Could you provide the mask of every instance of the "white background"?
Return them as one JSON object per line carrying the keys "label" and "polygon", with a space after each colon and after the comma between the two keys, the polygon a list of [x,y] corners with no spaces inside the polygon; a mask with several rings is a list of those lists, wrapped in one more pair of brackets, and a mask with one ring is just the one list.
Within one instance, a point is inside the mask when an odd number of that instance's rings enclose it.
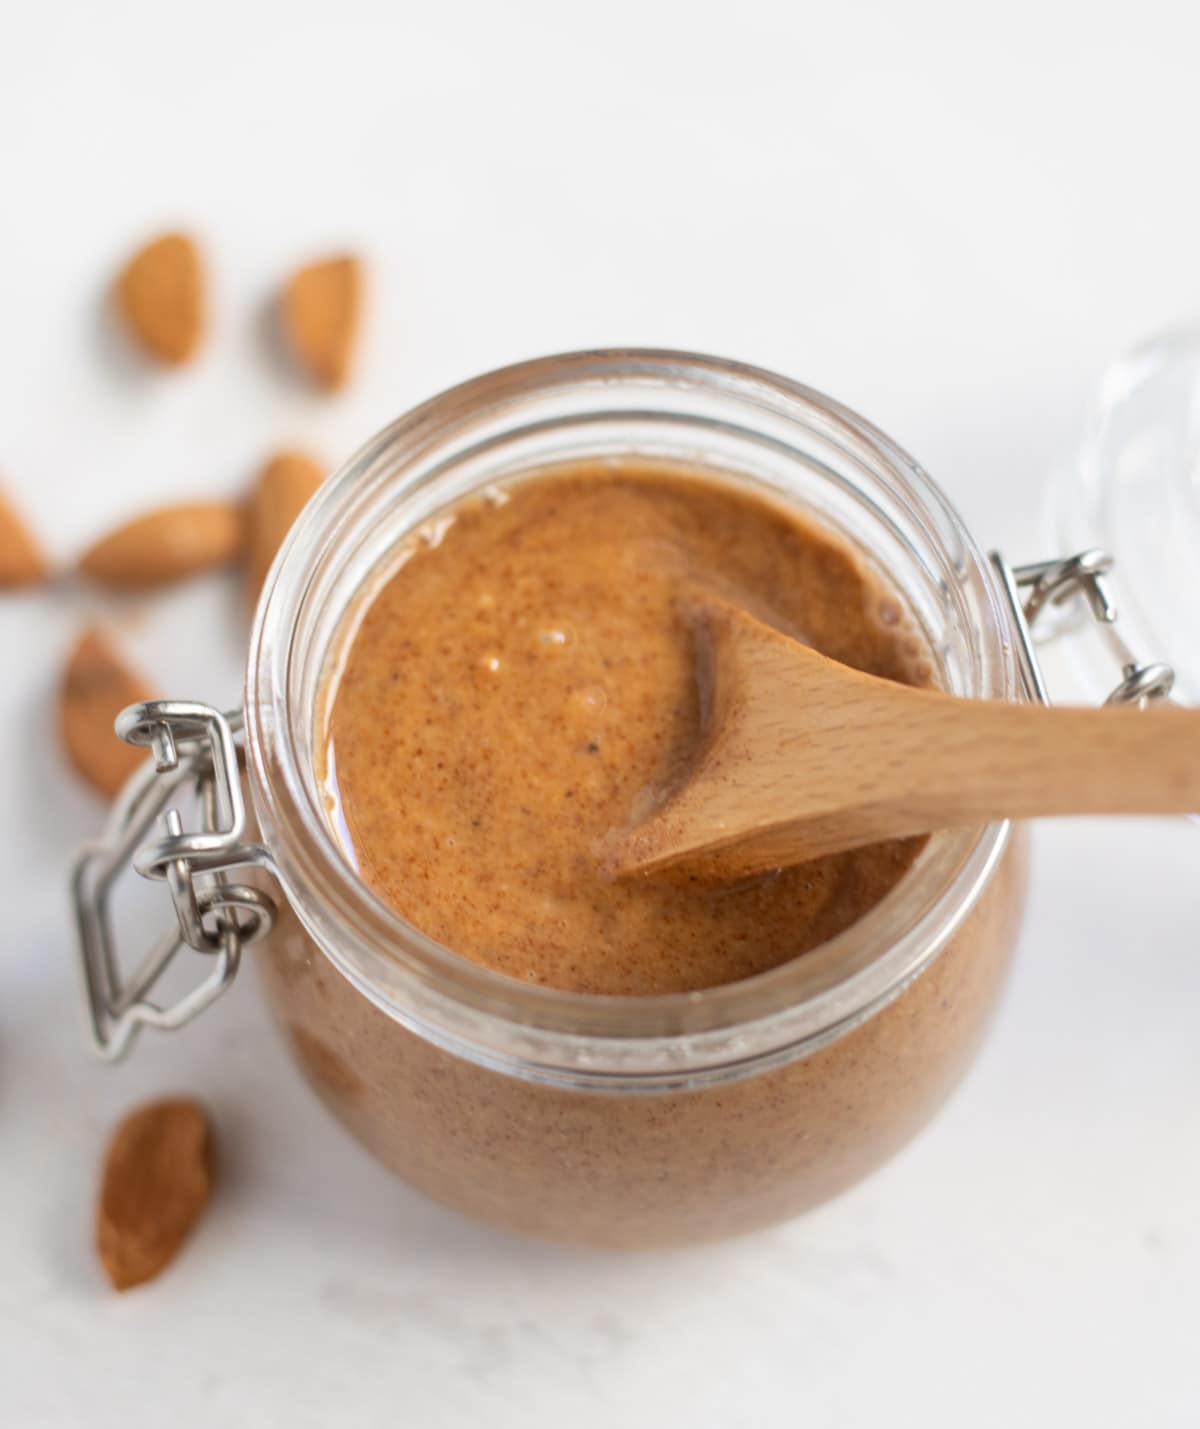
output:
{"label": "white background", "polygon": [[[334,462],[413,401],[489,366],[553,350],[634,342],[737,355],[814,384],[863,411],[915,453],[958,502],[979,538],[1023,559],[1047,554],[1042,515],[1047,472],[1068,453],[1104,362],[1136,339],[1195,314],[1200,263],[1198,12],[1194,3],[727,3],[229,4],[7,4],[0,5],[0,468],[55,556],[64,560],[111,521],[156,499],[237,491],[276,443],[309,442]],[[1034,892],[1017,970],[990,1043],[961,1093],[929,1131],[869,1183],[801,1222],[722,1247],[657,1256],[591,1256],[514,1241],[448,1215],[389,1180],[309,1098],[270,1032],[251,977],[185,1034],[148,1038],[116,1071],[91,1062],[80,1038],[63,883],[69,849],[101,812],[64,770],[55,748],[51,688],[90,597],[69,588],[0,600],[0,898],[0,1414],[12,1425],[773,1425],[1194,1425],[1200,1417],[1195,1345],[1200,1316],[1200,834],[1180,823],[1069,823],[1037,831]],[[209,1099],[221,1130],[225,1180],[195,1240],[161,1281],[120,1298],[91,1260],[90,1221],[99,1151],[113,1119],[140,1096],[178,1088]],[[182,374],[148,374],[114,339],[103,314],[105,285],[131,244],[171,222],[201,234],[213,264],[214,334],[198,365]],[[370,256],[373,298],[360,378],[342,399],[313,398],[272,364],[262,314],[289,264],[347,243]],[[212,580],[150,604],[104,608],[166,693],[234,699],[241,628],[233,584]]]}

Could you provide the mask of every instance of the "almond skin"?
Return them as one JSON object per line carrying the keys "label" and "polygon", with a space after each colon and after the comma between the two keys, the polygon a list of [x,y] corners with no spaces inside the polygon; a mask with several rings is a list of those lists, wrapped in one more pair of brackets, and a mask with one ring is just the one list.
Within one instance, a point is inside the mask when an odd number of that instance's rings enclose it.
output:
{"label": "almond skin", "polygon": [[0,589],[11,589],[38,584],[45,580],[48,574],[48,568],[42,553],[23,522],[0,489]]}
{"label": "almond skin", "polygon": [[116,306],[133,338],[147,355],[167,365],[183,365],[194,355],[202,340],[204,327],[204,270],[198,247],[188,235],[174,231],[156,238],[138,251],[119,274],[115,289]]}
{"label": "almond skin", "polygon": [[208,1202],[213,1185],[213,1136],[205,1108],[189,1098],[170,1098],[148,1103],[129,1114],[116,1128],[106,1153],[96,1224],[96,1242],[99,1259],[112,1285],[120,1291],[152,1279],[173,1259]]}
{"label": "almond skin", "polygon": [[111,799],[146,756],[146,751],[125,744],[115,733],[114,720],[123,707],[153,698],[153,694],[142,678],[122,661],[104,635],[95,627],[86,629],[67,661],[59,696],[59,728],[64,749],[73,767],[97,792]]}
{"label": "almond skin", "polygon": [[317,385],[327,390],[337,390],[345,384],[358,335],[362,298],[362,267],[358,258],[342,254],[300,268],[287,282],[281,299],[281,319],[284,336],[297,362]]}
{"label": "almond skin", "polygon": [[148,589],[169,584],[192,574],[228,563],[238,555],[242,542],[242,513],[236,504],[224,502],[200,502],[174,505],[153,510],[117,528],[87,550],[78,562],[79,570],[94,581],[119,589]]}
{"label": "almond skin", "polygon": [[285,451],[279,453],[266,463],[257,479],[247,502],[245,561],[248,599],[252,605],[257,599],[274,556],[301,510],[322,482],[325,473],[323,467],[307,455],[296,451]]}

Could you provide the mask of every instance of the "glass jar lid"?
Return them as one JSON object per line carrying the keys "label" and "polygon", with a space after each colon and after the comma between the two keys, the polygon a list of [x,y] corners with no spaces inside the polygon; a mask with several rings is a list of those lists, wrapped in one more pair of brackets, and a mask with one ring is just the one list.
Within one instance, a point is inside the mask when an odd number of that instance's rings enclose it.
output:
{"label": "glass jar lid", "polygon": [[1064,551],[1098,547],[1114,556],[1120,621],[1117,628],[1094,626],[1066,643],[1080,657],[1076,666],[1090,698],[1101,699],[1112,682],[1113,642],[1122,661],[1126,646],[1146,658],[1171,663],[1176,673],[1174,697],[1187,704],[1200,704],[1200,328],[1190,328],[1158,336],[1121,357],[1106,372],[1090,412],[1082,443],[1073,460],[1060,471],[1054,490],[1055,545]]}

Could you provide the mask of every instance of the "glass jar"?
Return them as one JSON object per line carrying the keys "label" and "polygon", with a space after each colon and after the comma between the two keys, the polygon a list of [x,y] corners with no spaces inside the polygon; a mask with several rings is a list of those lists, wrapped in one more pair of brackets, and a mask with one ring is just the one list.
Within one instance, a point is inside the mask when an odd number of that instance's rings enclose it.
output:
{"label": "glass jar", "polygon": [[471,382],[398,421],[340,472],[306,511],[268,581],[252,641],[246,708],[252,803],[291,910],[257,956],[269,1002],[304,1072],[333,1110],[381,1159],[422,1190],[460,1209],[521,1231],[596,1244],[653,1244],[732,1234],[794,1213],[840,1190],[904,1142],[945,1096],[969,1060],[1003,979],[1022,898],[1021,854],[1007,826],[935,838],[914,872],[879,909],[819,951],[747,982],[687,995],[628,999],[573,994],[514,982],[436,946],[375,898],[356,876],[329,821],[318,780],[331,646],[354,606],[365,606],[400,540],[466,494],[573,461],[638,454],[730,476],[816,515],[869,555],[906,598],[927,632],[946,688],[975,697],[1019,699],[1022,689],[994,577],[959,521],[913,463],[871,427],[824,399],[743,367],[666,354],[593,354],[529,364]]}
{"label": "glass jar", "polygon": [[[230,980],[241,944],[266,927],[271,900],[252,883],[231,885],[222,870],[245,862],[270,872],[281,895],[273,929],[254,951],[269,1005],[305,1076],[339,1119],[386,1164],[422,1191],[465,1212],[520,1232],[595,1245],[658,1245],[729,1236],[794,1215],[851,1185],[905,1143],[946,1098],[971,1060],[1003,984],[1025,895],[1025,838],[1009,824],[934,834],[911,871],[881,903],[834,940],[769,973],[685,995],[601,997],[524,984],[474,964],[424,936],[376,898],[356,875],[330,818],[318,771],[338,640],[386,577],[388,552],[466,494],[572,462],[637,455],[709,471],[812,516],[851,543],[905,599],[928,638],[943,689],[962,696],[1013,701],[1043,696],[1016,584],[1033,585],[1030,610],[1079,583],[1096,605],[1100,588],[1089,563],[1057,562],[1017,572],[981,553],[952,507],[909,456],[864,420],[819,394],[761,370],[683,353],[615,350],[544,359],[489,374],[441,395],[393,423],[329,480],[303,513],[273,565],[256,616],[245,688],[246,780],[262,843],[243,843],[235,778],[226,786],[210,770],[228,756],[230,730],[202,706],[137,706],[123,722],[126,737],[155,746],[160,771],[194,762],[208,834],[167,836],[139,849],[137,868],[168,880],[181,922],[206,939],[216,966],[186,1008],[155,1007],[148,982],[121,990],[100,902],[115,863],[172,794],[154,795],[150,770],[116,813],[108,844],[76,876],[94,1027],[101,1050],[118,1051],[139,1022],[183,1021]],[[181,713],[176,744],[166,734],[170,707]],[[191,886],[177,873],[191,858]]]}

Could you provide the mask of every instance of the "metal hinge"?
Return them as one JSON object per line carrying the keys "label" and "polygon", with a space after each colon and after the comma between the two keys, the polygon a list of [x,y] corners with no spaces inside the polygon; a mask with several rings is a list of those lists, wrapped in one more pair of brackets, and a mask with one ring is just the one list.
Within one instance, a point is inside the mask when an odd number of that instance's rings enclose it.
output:
{"label": "metal hinge", "polygon": [[[134,774],[116,804],[104,834],[83,848],[73,870],[72,893],[93,1045],[102,1058],[113,1060],[124,1054],[141,1025],[168,1028],[182,1026],[209,1005],[234,978],[243,948],[268,932],[275,912],[274,899],[254,886],[229,879],[236,868],[272,868],[268,852],[258,844],[243,842],[245,815],[238,756],[241,713],[225,714],[203,703],[157,700],[130,706],[117,718],[116,732],[130,744],[150,749],[155,757]],[[114,944],[111,914],[112,893],[117,877],[131,865],[143,877],[166,882],[174,909],[174,923],[131,973],[123,974]],[[155,1000],[154,993],[169,965],[186,946],[209,962],[204,976],[172,1000]],[[190,792],[198,812],[199,829],[185,833],[178,796]]]}
{"label": "metal hinge", "polygon": [[1114,559],[1104,551],[1092,549],[1067,558],[1013,567],[996,551],[989,558],[1000,579],[1017,636],[1017,655],[1031,694],[1042,703],[1052,703],[1034,644],[1033,627],[1043,612],[1081,598],[1092,618],[1109,629],[1108,635],[1121,663],[1122,678],[1104,702],[1110,704],[1133,703],[1142,707],[1170,696],[1174,683],[1174,671],[1168,664],[1140,662],[1112,627],[1118,618],[1107,580]]}

